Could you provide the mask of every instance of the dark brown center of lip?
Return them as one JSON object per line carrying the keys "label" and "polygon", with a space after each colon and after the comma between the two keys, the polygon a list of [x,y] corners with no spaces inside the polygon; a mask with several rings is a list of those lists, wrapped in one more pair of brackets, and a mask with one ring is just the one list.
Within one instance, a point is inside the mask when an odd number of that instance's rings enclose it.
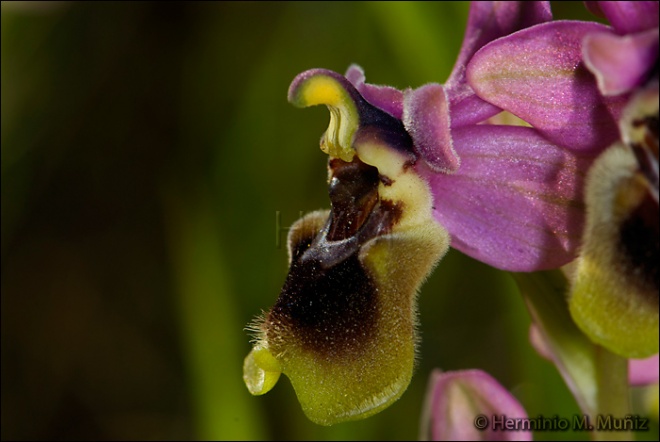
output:
{"label": "dark brown center of lip", "polygon": [[643,293],[650,293],[651,299],[654,303],[658,304],[658,291],[660,287],[660,272],[658,267],[660,243],[660,227],[658,215],[658,153],[659,119],[658,114],[641,116],[633,120],[631,124],[634,128],[643,130],[643,134],[639,140],[630,144],[638,164],[638,170],[645,179],[648,187],[639,205],[631,211],[620,227],[620,234],[619,239],[622,252],[622,258],[630,273],[635,276],[631,278],[632,283],[639,285]]}
{"label": "dark brown center of lip", "polygon": [[647,192],[640,204],[630,213],[628,217],[620,226],[619,237],[623,263],[626,268],[626,272],[632,276],[630,279],[631,283],[638,285],[642,293],[649,293],[650,301],[658,304],[659,276],[658,263],[660,258],[659,254],[660,242],[658,215],[658,202]]}
{"label": "dark brown center of lip", "polygon": [[332,208],[324,227],[319,230],[308,229],[291,247],[295,251],[287,277],[281,292],[267,319],[267,334],[270,345],[276,347],[282,334],[290,334],[304,349],[328,357],[354,355],[363,350],[375,335],[379,311],[379,283],[359,259],[360,248],[371,239],[390,231],[401,215],[401,207],[390,201],[379,199],[378,188],[381,179],[377,169],[362,162],[356,157],[351,163],[331,158],[329,165],[331,173],[329,192]]}

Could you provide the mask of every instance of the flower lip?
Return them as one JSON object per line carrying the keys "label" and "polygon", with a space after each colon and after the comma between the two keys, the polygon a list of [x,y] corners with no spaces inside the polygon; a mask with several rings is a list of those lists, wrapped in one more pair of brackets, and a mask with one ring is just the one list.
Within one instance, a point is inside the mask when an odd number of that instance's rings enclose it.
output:
{"label": "flower lip", "polygon": [[[401,216],[401,209],[397,204],[379,197],[378,190],[381,179],[377,168],[364,163],[356,156],[351,163],[332,157],[329,162],[330,177],[329,192],[332,208],[324,226],[319,230],[300,236],[292,246],[296,253],[292,258],[290,270],[278,300],[268,316],[268,321],[296,330],[296,335],[305,337],[300,344],[305,348],[324,357],[328,355],[354,355],[362,351],[374,334],[377,306],[377,284],[370,273],[359,260],[359,254],[362,247],[375,238],[391,231]],[[276,336],[281,329],[273,329]]]}
{"label": "flower lip", "polygon": [[589,171],[586,189],[587,218],[577,271],[571,290],[569,306],[574,321],[591,340],[622,356],[629,358],[644,358],[658,352],[658,243],[658,206],[649,193],[648,183],[638,169],[638,163],[630,148],[621,143],[617,143],[604,152]]}
{"label": "flower lip", "polygon": [[321,149],[329,155],[328,168],[331,211],[318,211],[301,218],[292,226],[288,236],[289,272],[275,305],[250,328],[256,332],[256,345],[244,364],[245,382],[252,394],[263,394],[273,386],[280,372],[289,378],[305,413],[312,421],[324,425],[365,418],[387,407],[403,394],[412,377],[415,359],[416,295],[422,282],[449,247],[449,235],[433,217],[431,192],[426,181],[416,173],[413,141],[400,120],[363,99],[350,82],[332,71],[317,69],[300,74],[293,82],[289,91],[289,100],[298,107],[326,104],[330,112],[330,123],[321,141]]}
{"label": "flower lip", "polygon": [[[375,336],[377,302],[375,281],[358,260],[358,246],[353,244],[353,252],[330,267],[321,259],[316,259],[305,254],[298,260],[293,261],[288,275],[279,297],[266,319],[271,326],[267,329],[266,340],[279,351],[283,350],[276,343],[283,339],[282,330],[286,330],[293,335],[285,339],[295,339],[304,351],[317,355],[320,360],[331,358],[358,358]],[[341,249],[338,253],[345,254]]]}

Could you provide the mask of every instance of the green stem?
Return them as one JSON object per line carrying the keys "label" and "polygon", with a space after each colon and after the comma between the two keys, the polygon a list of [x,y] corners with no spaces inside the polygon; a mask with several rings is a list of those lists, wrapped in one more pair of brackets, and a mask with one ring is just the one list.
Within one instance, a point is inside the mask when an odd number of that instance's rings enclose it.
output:
{"label": "green stem", "polygon": [[230,290],[229,278],[218,236],[219,223],[207,199],[194,196],[185,199],[175,197],[173,191],[168,193],[166,205],[171,252],[178,292],[177,309],[180,314],[183,351],[189,374],[190,393],[193,400],[197,431],[196,437],[205,440],[231,440],[260,439],[264,437],[263,428],[258,425],[262,420],[255,403],[246,388],[242,379],[243,353],[246,349],[247,336],[243,331],[244,325],[238,321],[236,294]]}
{"label": "green stem", "polygon": [[628,388],[627,359],[614,354],[590,341],[579,329],[572,319],[565,296],[568,289],[568,282],[562,272],[558,270],[530,273],[518,273],[512,274],[524,298],[533,321],[539,330],[552,355],[552,359],[584,414],[589,416],[594,429],[591,433],[592,440],[630,440],[632,434],[628,431],[599,431],[598,423],[607,423],[606,417],[622,419],[630,413],[630,400]]}
{"label": "green stem", "polygon": [[[612,353],[600,346],[596,346],[596,356],[595,360],[597,379],[597,417],[596,424],[598,424],[598,418],[602,419],[603,423],[607,424],[607,416],[614,418],[622,419],[631,413],[629,388],[628,387],[628,360]],[[611,428],[600,431],[592,432],[592,440],[632,440],[632,431],[621,431]]]}

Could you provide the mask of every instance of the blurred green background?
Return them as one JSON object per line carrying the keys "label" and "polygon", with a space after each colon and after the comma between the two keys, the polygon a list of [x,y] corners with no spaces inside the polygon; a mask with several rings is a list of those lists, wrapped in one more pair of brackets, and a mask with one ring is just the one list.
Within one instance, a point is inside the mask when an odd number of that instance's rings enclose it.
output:
{"label": "blurred green background", "polygon": [[[417,371],[408,392],[390,408],[367,420],[320,428],[305,419],[288,380],[283,377],[273,391],[262,397],[251,397],[242,382],[242,362],[251,348],[245,327],[254,316],[273,305],[286,275],[286,228],[303,212],[327,207],[325,156],[317,145],[329,119],[325,108],[298,110],[286,102],[287,87],[297,73],[317,66],[343,73],[353,61],[364,67],[369,82],[402,88],[446,80],[460,46],[468,10],[468,2],[378,3],[308,2],[132,3],[3,2],[1,36],[2,136],[2,439],[417,439],[425,388],[432,369],[485,368],[522,401],[530,416],[570,416],[579,410],[553,366],[538,356],[528,344],[529,319],[512,278],[452,250],[424,286],[419,297],[421,344]],[[579,2],[556,8],[556,15],[590,17]],[[537,433],[536,439],[585,438],[583,433]]]}

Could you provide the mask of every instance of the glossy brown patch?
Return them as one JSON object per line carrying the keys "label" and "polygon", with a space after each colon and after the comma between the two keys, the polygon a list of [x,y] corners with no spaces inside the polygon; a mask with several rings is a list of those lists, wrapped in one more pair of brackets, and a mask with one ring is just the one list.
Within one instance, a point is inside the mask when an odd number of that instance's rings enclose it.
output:
{"label": "glossy brown patch", "polygon": [[356,158],[351,162],[345,162],[339,159],[332,159],[329,164],[332,176],[329,187],[329,195],[332,205],[332,216],[333,220],[327,235],[329,241],[341,240],[353,236],[360,229],[378,201],[378,192],[379,174],[377,168],[368,165]]}

